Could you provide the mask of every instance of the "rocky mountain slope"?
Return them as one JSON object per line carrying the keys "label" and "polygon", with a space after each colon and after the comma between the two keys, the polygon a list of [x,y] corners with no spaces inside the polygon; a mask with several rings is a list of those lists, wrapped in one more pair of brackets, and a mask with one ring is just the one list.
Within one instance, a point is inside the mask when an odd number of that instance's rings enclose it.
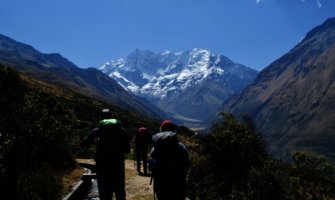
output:
{"label": "rocky mountain slope", "polygon": [[304,39],[295,47],[289,52],[274,62],[262,71],[257,77],[254,83],[246,88],[241,94],[236,96],[225,103],[224,110],[239,115],[249,115],[254,121],[258,129],[265,137],[269,143],[269,150],[274,154],[284,159],[288,159],[293,151],[299,150],[315,152],[325,154],[334,161],[335,143],[335,125],[334,121],[335,113],[335,18],[331,18],[319,26],[310,31]]}
{"label": "rocky mountain slope", "polygon": [[184,123],[196,123],[207,122],[215,117],[221,104],[232,95],[240,91],[253,80],[257,73],[257,71],[233,62],[224,56],[215,54],[207,50],[201,49],[194,49],[190,51],[175,53],[167,51],[159,53],[154,53],[149,50],[137,50],[125,57],[108,62],[99,68],[102,71],[114,79],[121,85],[128,90],[140,96],[149,100],[163,110]]}
{"label": "rocky mountain slope", "polygon": [[74,92],[91,98],[95,98],[129,110],[155,117],[159,117],[156,112],[154,106],[149,106],[143,101],[131,93],[127,92],[117,82],[100,71],[94,68],[83,69],[78,67],[74,64],[59,54],[43,54],[29,45],[21,43],[10,38],[0,34],[0,63],[10,66],[23,73],[38,79]]}

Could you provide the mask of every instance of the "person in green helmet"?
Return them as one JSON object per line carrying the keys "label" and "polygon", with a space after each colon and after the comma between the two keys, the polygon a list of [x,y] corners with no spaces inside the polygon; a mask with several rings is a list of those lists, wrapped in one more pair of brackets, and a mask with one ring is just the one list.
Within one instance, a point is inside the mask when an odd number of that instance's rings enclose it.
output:
{"label": "person in green helmet", "polygon": [[102,200],[111,200],[115,193],[116,200],[126,200],[125,183],[125,166],[124,162],[125,158],[125,154],[130,153],[130,143],[129,138],[127,134],[123,129],[119,120],[114,118],[112,112],[108,109],[103,109],[101,112],[101,119],[98,126],[92,130],[86,138],[81,142],[81,146],[88,146],[92,144],[96,144],[96,156],[95,154],[96,168],[97,180],[98,184],[99,198]]}

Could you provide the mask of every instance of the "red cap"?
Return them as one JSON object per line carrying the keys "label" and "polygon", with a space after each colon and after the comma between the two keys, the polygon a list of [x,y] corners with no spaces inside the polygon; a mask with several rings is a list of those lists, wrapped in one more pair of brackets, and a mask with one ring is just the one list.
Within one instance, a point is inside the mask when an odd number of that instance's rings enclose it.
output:
{"label": "red cap", "polygon": [[170,120],[166,120],[162,122],[160,127],[161,131],[175,131],[175,127],[176,128],[172,121]]}

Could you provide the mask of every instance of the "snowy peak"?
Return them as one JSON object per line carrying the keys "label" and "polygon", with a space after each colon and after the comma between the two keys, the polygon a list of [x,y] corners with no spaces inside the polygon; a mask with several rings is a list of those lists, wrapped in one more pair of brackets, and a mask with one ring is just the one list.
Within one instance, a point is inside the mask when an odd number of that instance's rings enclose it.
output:
{"label": "snowy peak", "polygon": [[[186,89],[202,83],[205,79],[214,79],[220,82],[224,82],[224,77],[233,74],[240,74],[242,69],[257,72],[255,71],[233,62],[224,56],[215,54],[207,50],[195,48],[191,51],[186,51],[175,53],[169,51],[165,51],[160,53],[154,53],[150,51],[137,49],[132,53],[125,57],[105,63],[100,69],[118,82],[125,88],[136,94],[143,96],[148,96],[155,98],[163,98],[170,94],[178,94]],[[240,77],[249,76],[242,73]]]}
{"label": "snowy peak", "polygon": [[203,127],[206,123],[215,118],[223,102],[233,95],[239,92],[256,77],[257,71],[233,62],[224,56],[216,54],[204,49],[196,48],[190,51],[184,51],[176,53],[169,51],[154,53],[150,51],[137,49],[129,55],[122,58],[105,63],[100,69],[114,79],[121,85],[128,90],[148,100],[162,110],[169,116],[183,124],[188,126]]}

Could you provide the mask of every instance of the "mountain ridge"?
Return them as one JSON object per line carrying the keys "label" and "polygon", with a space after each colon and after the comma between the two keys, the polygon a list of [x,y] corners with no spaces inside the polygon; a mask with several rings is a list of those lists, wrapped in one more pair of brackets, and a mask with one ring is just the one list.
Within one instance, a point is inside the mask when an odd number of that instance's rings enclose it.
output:
{"label": "mountain ridge", "polygon": [[326,154],[330,159],[335,160],[331,152],[335,150],[331,142],[334,138],[331,133],[335,131],[332,120],[335,116],[334,104],[335,96],[335,71],[334,67],[335,59],[335,18],[330,18],[322,24],[311,30],[302,41],[298,44],[290,51],[275,61],[259,73],[254,82],[250,85],[239,95],[237,95],[226,102],[223,107],[223,110],[234,113],[236,115],[249,115],[255,122],[257,127],[267,140],[269,144],[269,151],[281,158],[289,159],[292,153],[297,150],[310,151],[317,153]]}
{"label": "mountain ridge", "polygon": [[[189,118],[208,123],[207,122],[216,117],[217,110],[225,99],[238,92],[251,82],[256,75],[257,71],[232,61],[226,57],[221,55],[215,54],[208,50],[196,48],[190,51],[184,51],[176,53],[167,50],[159,53],[155,53],[148,50],[137,49],[128,55],[116,60],[113,60],[102,65],[99,69],[114,79],[121,85],[128,90],[134,92],[135,94],[147,99],[160,108],[173,116],[180,116],[185,119]],[[204,86],[207,83],[211,83],[212,90]],[[205,94],[212,97],[209,101]],[[203,105],[207,105],[208,109],[203,109]]]}
{"label": "mountain ridge", "polygon": [[134,95],[126,91],[114,80],[100,71],[94,68],[83,69],[78,67],[70,61],[57,53],[48,54],[44,54],[35,49],[31,46],[14,40],[6,36],[0,34],[0,62],[14,68],[20,72],[44,81],[64,87],[85,96],[98,99],[121,107],[125,109],[148,115],[154,118],[160,118],[158,109],[154,108],[154,106],[149,105]]}

